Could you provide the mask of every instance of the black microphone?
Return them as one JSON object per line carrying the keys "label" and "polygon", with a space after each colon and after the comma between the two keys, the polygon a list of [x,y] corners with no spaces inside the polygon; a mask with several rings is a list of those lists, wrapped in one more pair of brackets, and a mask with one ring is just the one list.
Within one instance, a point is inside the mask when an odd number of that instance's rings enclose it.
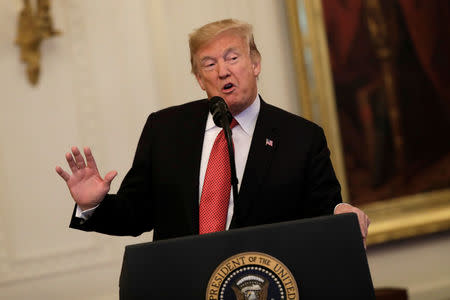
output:
{"label": "black microphone", "polygon": [[238,195],[238,191],[237,187],[238,181],[236,173],[235,159],[234,154],[234,148],[232,140],[232,132],[230,128],[231,123],[233,118],[224,99],[218,96],[214,96],[208,101],[210,111],[213,117],[214,123],[219,127],[223,128],[224,133],[227,141],[229,157],[231,172],[231,180],[234,203],[237,203]]}
{"label": "black microphone", "polygon": [[209,100],[209,109],[213,117],[214,123],[219,127],[224,128],[225,124],[223,123],[228,123],[228,125],[230,124],[232,120],[232,116],[224,99],[218,96],[215,96],[210,99]]}

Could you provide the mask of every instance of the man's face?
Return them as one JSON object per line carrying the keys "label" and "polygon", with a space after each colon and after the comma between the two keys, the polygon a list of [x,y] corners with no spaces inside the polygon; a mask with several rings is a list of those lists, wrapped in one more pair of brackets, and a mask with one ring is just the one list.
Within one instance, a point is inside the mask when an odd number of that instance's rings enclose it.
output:
{"label": "man's face", "polygon": [[224,99],[233,115],[240,113],[253,103],[257,94],[257,77],[260,72],[260,59],[256,58],[252,61],[249,48],[247,41],[238,35],[232,32],[224,32],[216,37],[198,50],[194,57],[197,65],[197,72],[196,77],[201,88],[206,91],[208,98],[218,96]]}

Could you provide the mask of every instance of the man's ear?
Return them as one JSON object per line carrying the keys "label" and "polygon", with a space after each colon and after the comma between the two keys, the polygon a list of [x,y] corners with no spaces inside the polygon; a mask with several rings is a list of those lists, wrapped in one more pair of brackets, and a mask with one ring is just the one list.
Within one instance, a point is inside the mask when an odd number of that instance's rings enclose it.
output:
{"label": "man's ear", "polygon": [[196,72],[195,76],[199,85],[203,91],[204,89],[205,91],[205,87],[202,80],[201,76],[197,73]]}
{"label": "man's ear", "polygon": [[258,77],[261,71],[261,58],[258,56],[252,60],[253,73],[255,77]]}

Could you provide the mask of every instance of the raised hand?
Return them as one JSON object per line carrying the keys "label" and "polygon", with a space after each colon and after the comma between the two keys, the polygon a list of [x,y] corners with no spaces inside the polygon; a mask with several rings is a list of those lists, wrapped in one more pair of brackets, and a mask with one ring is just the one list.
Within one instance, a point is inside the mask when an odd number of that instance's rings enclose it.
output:
{"label": "raised hand", "polygon": [[117,171],[111,171],[106,174],[104,178],[101,177],[98,171],[95,160],[89,147],[84,147],[85,160],[78,148],[74,146],[71,148],[72,153],[68,152],[65,156],[72,173],[71,175],[65,171],[59,166],[56,167],[56,171],[65,181],[68,187],[72,197],[81,209],[84,210],[94,207],[100,203],[108,192],[112,181],[117,174]]}

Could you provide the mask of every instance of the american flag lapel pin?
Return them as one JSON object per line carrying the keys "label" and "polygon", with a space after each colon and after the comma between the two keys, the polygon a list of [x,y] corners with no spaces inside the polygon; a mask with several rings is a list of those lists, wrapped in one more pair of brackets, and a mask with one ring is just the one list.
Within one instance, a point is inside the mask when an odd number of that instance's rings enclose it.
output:
{"label": "american flag lapel pin", "polygon": [[272,140],[268,138],[266,138],[265,143],[266,147],[267,146],[273,147],[273,140]]}

